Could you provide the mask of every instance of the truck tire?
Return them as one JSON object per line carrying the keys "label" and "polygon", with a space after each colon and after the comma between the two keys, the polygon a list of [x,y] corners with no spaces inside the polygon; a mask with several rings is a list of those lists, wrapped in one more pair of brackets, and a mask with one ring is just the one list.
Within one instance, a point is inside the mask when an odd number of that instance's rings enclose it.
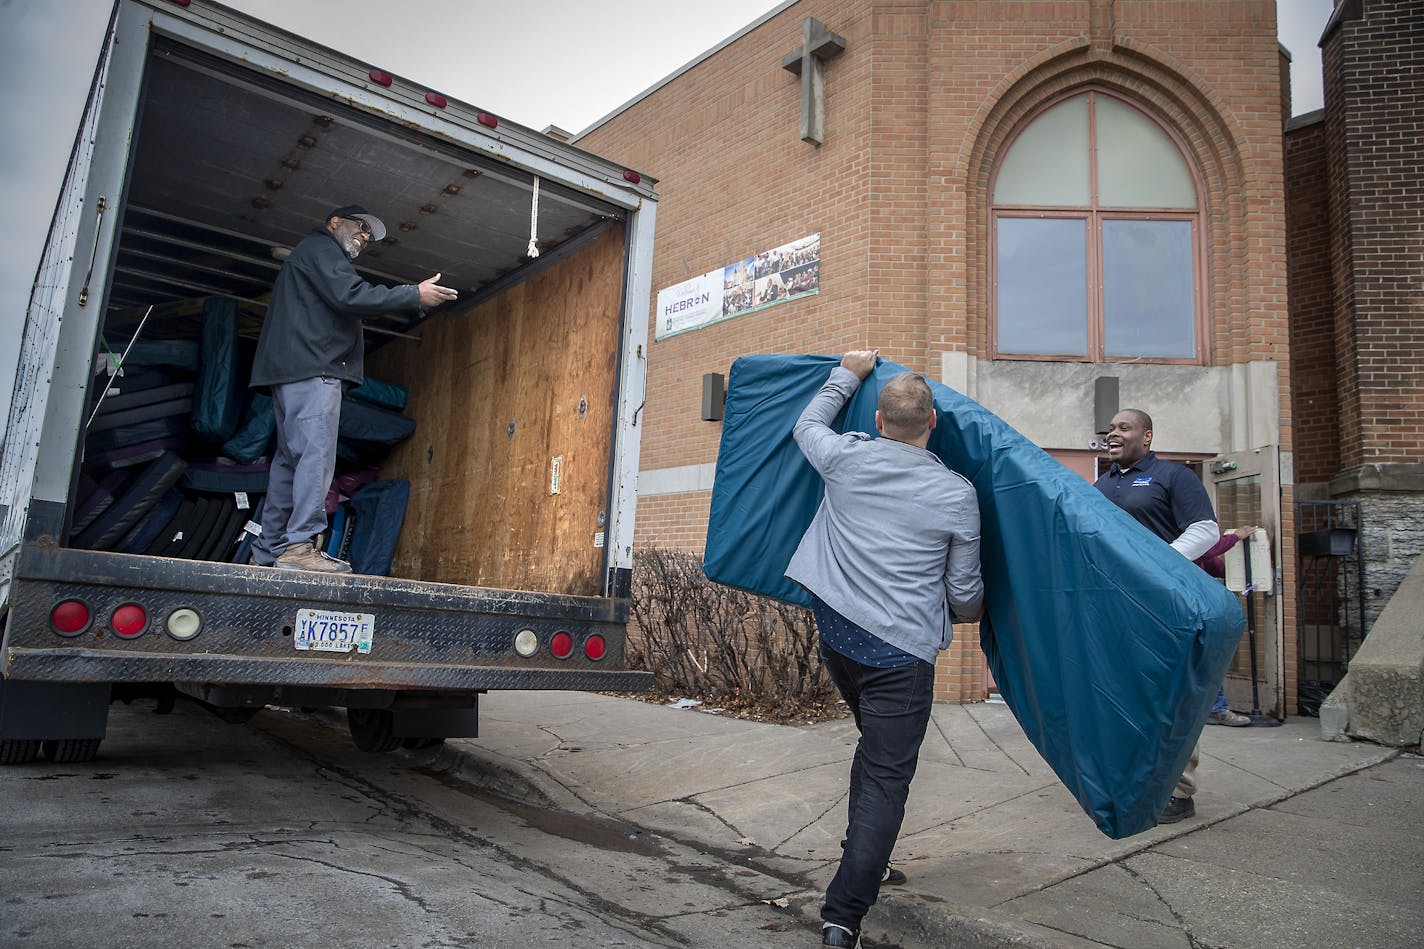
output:
{"label": "truck tire", "polygon": [[97,754],[102,739],[61,739],[45,740],[42,744],[42,753],[47,760],[59,764],[83,763],[93,760]]}
{"label": "truck tire", "polygon": [[16,739],[5,739],[0,741],[0,765],[12,765],[25,764],[33,761],[40,755],[41,745],[40,740]]}
{"label": "truck tire", "polygon": [[401,739],[393,735],[394,715],[389,709],[347,708],[348,725],[353,741],[358,749],[366,752],[383,753],[392,751],[399,747]]}

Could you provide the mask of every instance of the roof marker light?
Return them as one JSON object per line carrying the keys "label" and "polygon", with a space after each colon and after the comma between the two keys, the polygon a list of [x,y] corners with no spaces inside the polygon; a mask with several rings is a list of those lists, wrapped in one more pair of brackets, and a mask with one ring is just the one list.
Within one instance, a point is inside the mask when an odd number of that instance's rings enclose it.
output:
{"label": "roof marker light", "polygon": [[630,169],[623,172],[622,177],[627,181],[635,185],[639,184],[641,181],[641,176],[635,171]]}
{"label": "roof marker light", "polygon": [[479,123],[489,128],[494,129],[498,127],[499,121],[497,117],[491,114],[484,112],[478,112],[476,118]]}
{"label": "roof marker light", "polygon": [[446,97],[438,93],[432,92],[427,92],[424,98],[427,103],[437,108],[443,109],[447,107],[448,103]]}
{"label": "roof marker light", "polygon": [[372,81],[386,87],[391,87],[394,78],[388,73],[376,68],[372,68],[368,73],[368,78]]}

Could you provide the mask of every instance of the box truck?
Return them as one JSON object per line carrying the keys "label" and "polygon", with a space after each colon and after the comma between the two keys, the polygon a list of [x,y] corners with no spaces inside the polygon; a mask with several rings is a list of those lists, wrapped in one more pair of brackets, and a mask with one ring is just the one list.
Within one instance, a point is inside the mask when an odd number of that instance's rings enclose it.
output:
{"label": "box truck", "polygon": [[[1,762],[85,761],[97,753],[114,697],[184,693],[239,721],[270,705],[344,708],[357,746],[376,752],[477,734],[478,694],[493,689],[641,690],[650,676],[626,667],[625,648],[656,195],[649,177],[390,73],[205,0],[117,0],[29,301],[0,473]],[[343,204],[361,204],[388,223],[389,236],[353,261],[367,281],[412,284],[438,272],[460,300],[422,314],[391,313],[365,319],[367,385],[346,394],[329,549],[376,565],[346,576],[283,570],[246,562],[265,487],[271,420],[246,377],[274,277],[292,246]]]}

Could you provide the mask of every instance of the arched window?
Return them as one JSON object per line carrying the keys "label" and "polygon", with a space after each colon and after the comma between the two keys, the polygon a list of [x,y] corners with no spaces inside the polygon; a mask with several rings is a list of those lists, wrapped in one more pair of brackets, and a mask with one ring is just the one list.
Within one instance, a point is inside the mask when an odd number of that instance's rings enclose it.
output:
{"label": "arched window", "polygon": [[1104,92],[1087,92],[1067,98],[1038,113],[1019,132],[997,168],[993,195],[995,355],[1002,357],[1104,361],[1142,359],[1165,362],[1201,362],[1205,336],[1199,281],[1200,204],[1194,177],[1180,146],[1161,126],[1138,109]]}

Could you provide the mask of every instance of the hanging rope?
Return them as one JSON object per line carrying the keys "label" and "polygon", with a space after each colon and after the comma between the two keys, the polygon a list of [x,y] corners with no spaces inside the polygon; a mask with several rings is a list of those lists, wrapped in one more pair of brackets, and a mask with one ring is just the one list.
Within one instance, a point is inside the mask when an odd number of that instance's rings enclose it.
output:
{"label": "hanging rope", "polygon": [[533,182],[530,229],[530,238],[526,255],[531,258],[537,258],[539,254],[537,235],[537,222],[539,199],[539,188],[540,184],[539,177],[534,177]]}

